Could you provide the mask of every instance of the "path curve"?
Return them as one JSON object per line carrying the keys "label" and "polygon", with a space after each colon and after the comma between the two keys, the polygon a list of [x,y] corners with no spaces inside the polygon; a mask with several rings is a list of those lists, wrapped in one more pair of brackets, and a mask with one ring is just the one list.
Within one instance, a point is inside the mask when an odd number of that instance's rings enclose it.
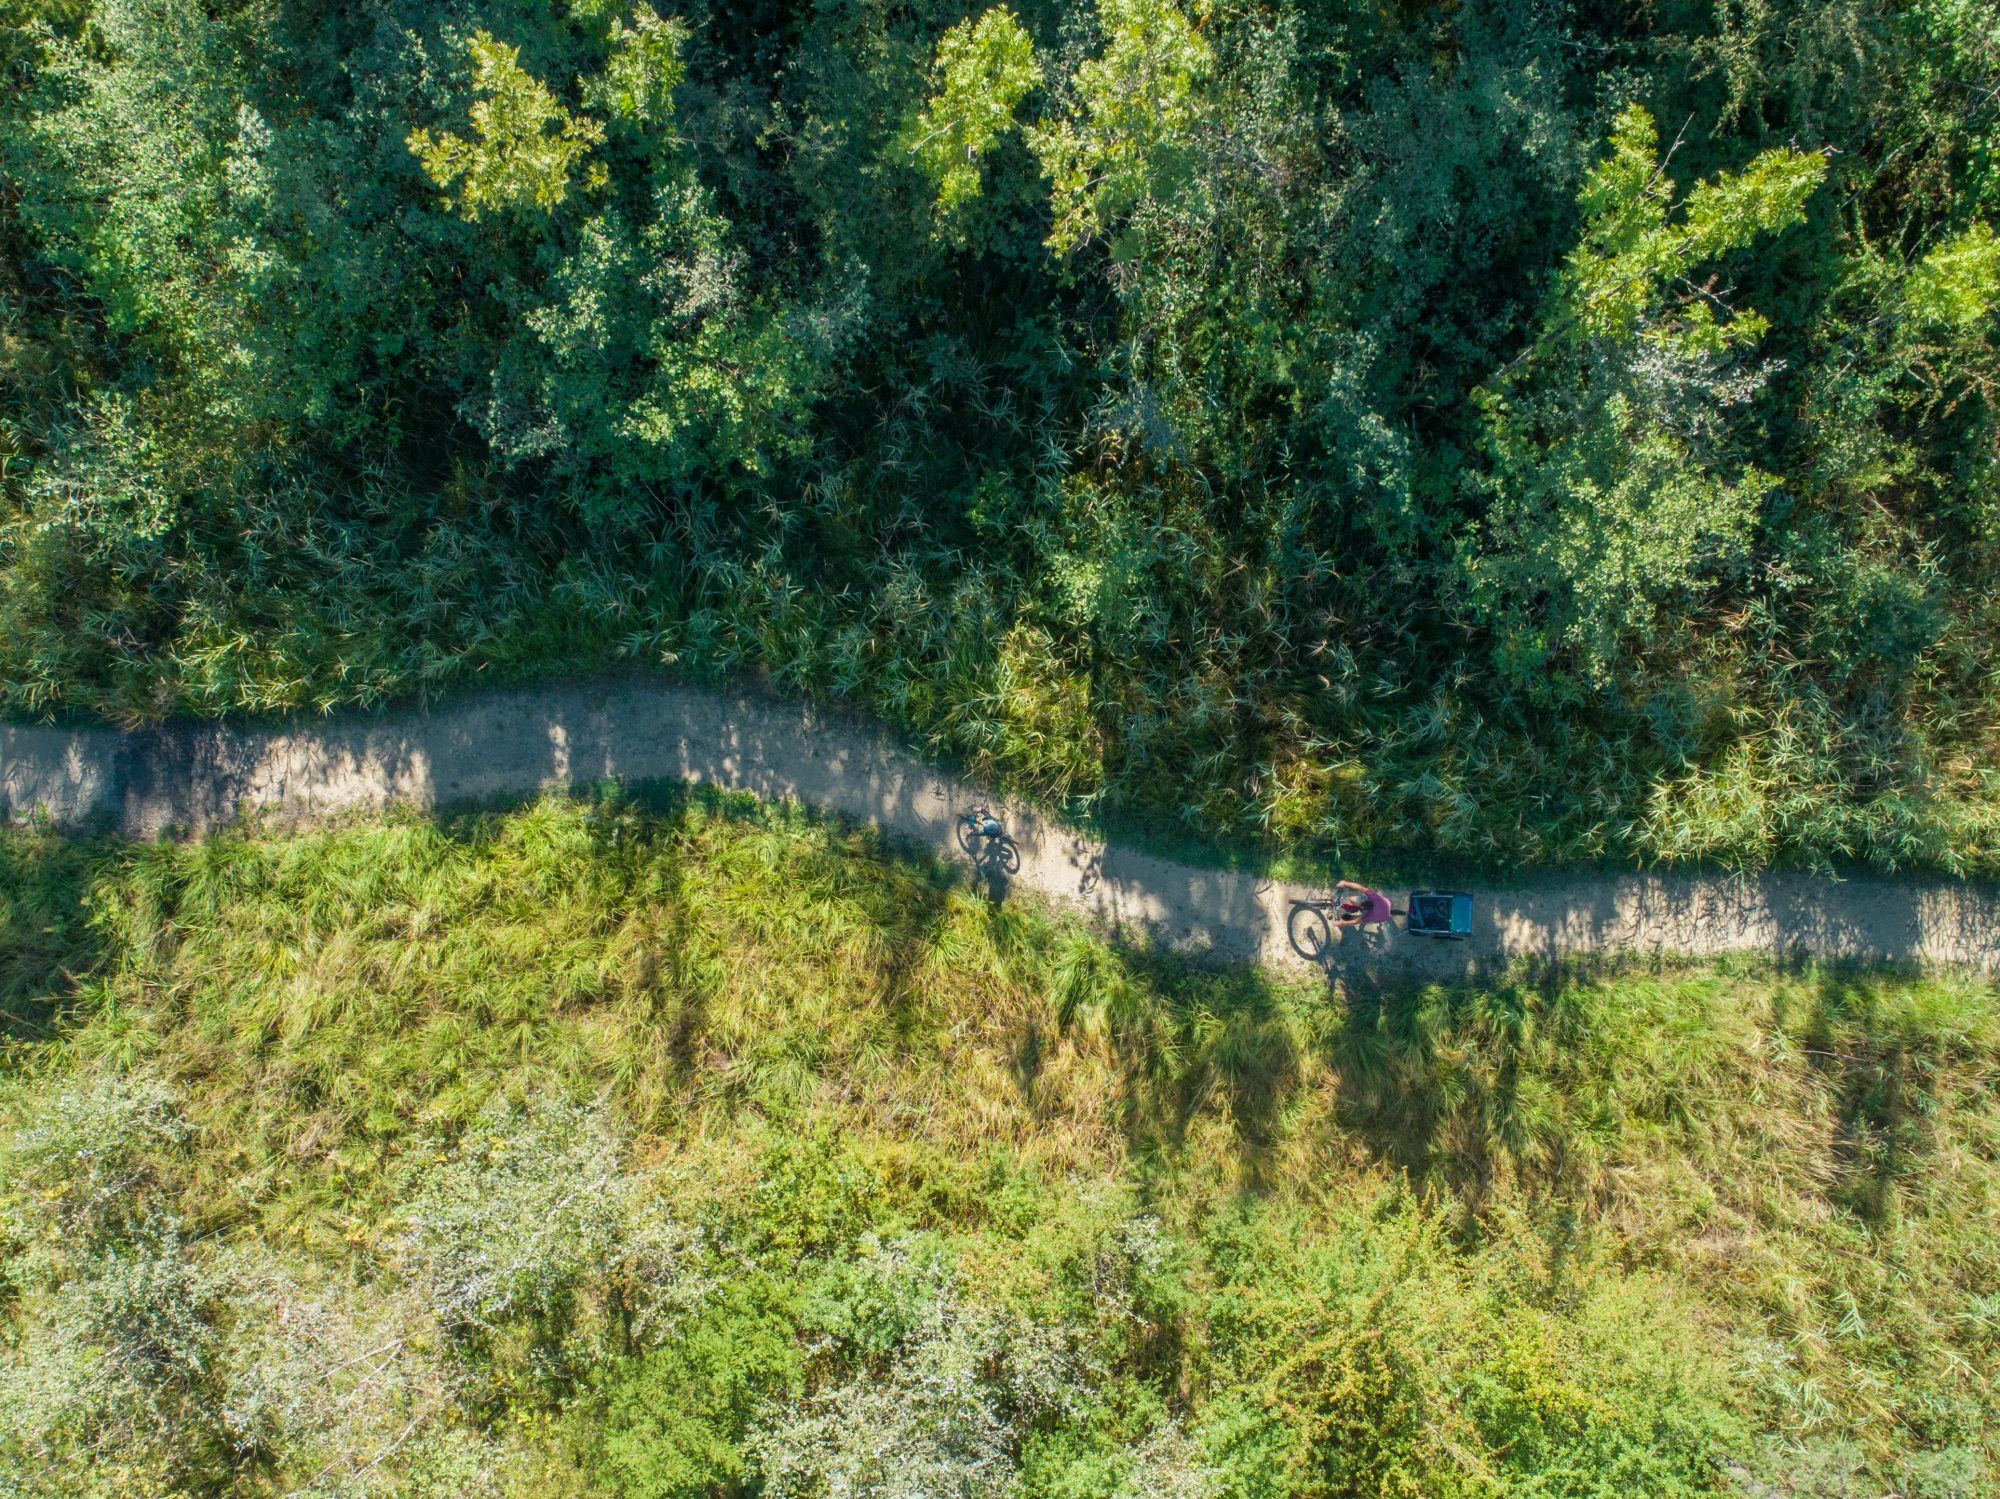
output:
{"label": "path curve", "polygon": [[[150,838],[170,827],[208,831],[253,808],[322,815],[398,802],[422,807],[604,778],[676,777],[835,809],[960,858],[951,833],[957,813],[991,799],[986,791],[914,759],[882,734],[765,697],[637,680],[462,698],[401,716],[262,731],[184,723],[134,732],[0,727],[0,797],[15,816],[40,810],[61,825],[106,807],[129,837]],[[1524,957],[1615,950],[1703,955],[1743,949],[2000,968],[2000,897],[1993,888],[1933,878],[1835,880],[1794,873],[1738,876],[1634,874],[1553,876],[1526,889],[1475,889],[1475,930],[1464,944],[1350,933],[1331,957],[1334,968],[1450,974]],[[1285,934],[1292,901],[1313,891],[1243,873],[1196,868],[1079,836],[1016,804],[999,809],[1023,856],[1011,883],[1080,907],[1103,921],[1225,957],[1303,969]]]}

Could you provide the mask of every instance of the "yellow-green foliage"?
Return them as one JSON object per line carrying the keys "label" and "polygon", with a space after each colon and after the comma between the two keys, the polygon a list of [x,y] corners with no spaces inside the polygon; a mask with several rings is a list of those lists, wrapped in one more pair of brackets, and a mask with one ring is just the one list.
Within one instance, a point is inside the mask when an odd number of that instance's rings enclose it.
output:
{"label": "yellow-green foliage", "polygon": [[[455,207],[470,219],[497,208],[552,209],[568,197],[571,170],[605,137],[601,122],[568,114],[545,86],[519,66],[518,51],[480,30],[467,45],[476,65],[474,88],[481,96],[470,108],[477,139],[469,142],[448,131],[434,135],[422,127],[410,133],[406,144],[435,184],[446,189],[464,179]],[[642,16],[639,31],[614,56],[606,87],[620,112],[636,114],[651,106],[653,91],[671,88],[671,77],[658,66],[657,21],[649,31]]]}
{"label": "yellow-green foliage", "polygon": [[1106,229],[1112,216],[1128,207],[1146,191],[1157,148],[1178,142],[1193,125],[1199,106],[1194,86],[1213,66],[1212,50],[1174,0],[1104,0],[1099,10],[1107,41],[1102,56],[1081,63],[1072,82],[1079,109],[1074,118],[1060,117],[1029,129],[1026,136],[1052,183],[1053,229],[1046,244],[1064,254]]}
{"label": "yellow-green foliage", "polygon": [[[1664,160],[1656,160],[1658,140],[1653,118],[1634,104],[1618,115],[1611,137],[1611,155],[1593,170],[1578,200],[1587,222],[1582,240],[1569,257],[1567,293],[1586,329],[1598,335],[1621,336],[1631,331],[1666,287],[1694,268],[1756,239],[1804,221],[1804,204],[1826,176],[1825,158],[1783,147],[1761,152],[1741,175],[1722,173],[1698,184],[1678,206]],[[1756,340],[1770,325],[1752,312],[1739,313],[1725,329],[1715,330],[1704,303],[1696,301],[1684,313],[1697,322],[1691,331],[1718,341],[1716,347]]]}
{"label": "yellow-green foliage", "polygon": [[587,99],[617,117],[649,124],[664,122],[671,114],[671,93],[686,71],[680,55],[688,31],[678,19],[663,20],[643,2],[633,7],[633,26],[627,27],[614,18],[609,29],[610,54],[604,75],[584,88]]}
{"label": "yellow-green foliage", "polygon": [[[1098,12],[1106,40],[1102,55],[1081,62],[1062,84],[1063,96],[1074,104],[1026,127],[1024,134],[1052,185],[1053,230],[1045,243],[1061,255],[1107,230],[1113,218],[1142,198],[1157,167],[1156,152],[1183,141],[1199,114],[1196,86],[1213,67],[1213,51],[1174,0],[1106,0]],[[980,192],[981,158],[1013,123],[1015,108],[1041,76],[1030,37],[1009,9],[998,7],[949,29],[938,44],[936,66],[941,86],[911,126],[909,147],[939,186],[939,211],[947,217]]]}
{"label": "yellow-green foliage", "polygon": [[1390,1198],[1367,1213],[1340,1213],[1308,1230],[1303,1223],[1215,1234],[1220,1287],[1209,1312],[1216,1350],[1242,1381],[1219,1401],[1229,1454],[1257,1492],[1310,1495],[1389,1494],[1469,1496],[1570,1490],[1662,1495],[1710,1491],[1716,1485],[1712,1454],[1745,1444],[1705,1329],[1690,1325],[1663,1339],[1662,1314],[1675,1300],[1667,1282],[1610,1274],[1602,1263],[1575,1263],[1565,1229],[1544,1237],[1502,1229],[1488,1252],[1467,1254],[1438,1220]]}
{"label": "yellow-green foliage", "polygon": [[[1196,86],[1214,65],[1214,53],[1174,0],[1107,0],[1100,8],[1105,54],[1085,61],[1062,83],[1075,108],[1029,125],[1024,133],[1052,187],[1050,202],[1055,221],[1047,247],[1063,255],[1107,229],[1112,218],[1145,196],[1157,149],[1182,141],[1199,113]],[[910,148],[938,186],[938,210],[947,216],[980,193],[980,159],[1014,122],[1014,110],[1040,77],[1032,40],[1012,11],[996,5],[975,23],[963,19],[938,42],[938,81],[942,85],[910,127]]]}
{"label": "yellow-green foliage", "polygon": [[970,18],[949,29],[939,41],[936,63],[940,87],[913,122],[910,149],[938,185],[940,214],[947,216],[980,190],[981,159],[1012,124],[1014,109],[1039,77],[1031,39],[1010,10],[996,6],[974,22]]}
{"label": "yellow-green foliage", "polygon": [[1929,252],[1912,270],[1905,288],[1906,305],[1921,322],[1970,328],[1986,316],[2000,292],[2000,244],[1989,225],[1978,221]]}

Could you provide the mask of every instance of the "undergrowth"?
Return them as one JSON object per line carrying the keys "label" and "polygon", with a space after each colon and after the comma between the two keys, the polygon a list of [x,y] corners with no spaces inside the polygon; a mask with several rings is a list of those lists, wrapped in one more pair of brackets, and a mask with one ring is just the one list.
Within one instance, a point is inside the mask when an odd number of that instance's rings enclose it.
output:
{"label": "undergrowth", "polygon": [[25,1492],[813,1493],[947,1482],[963,1493],[1407,1493],[1988,1492],[2000,1350],[2000,1006],[1988,979],[1765,962],[1544,964],[1461,985],[1308,987],[1107,943],[1070,919],[986,897],[875,833],[799,810],[664,786],[379,823],[145,846],[15,831],[0,840],[0,934],[13,1146],[5,1451]]}

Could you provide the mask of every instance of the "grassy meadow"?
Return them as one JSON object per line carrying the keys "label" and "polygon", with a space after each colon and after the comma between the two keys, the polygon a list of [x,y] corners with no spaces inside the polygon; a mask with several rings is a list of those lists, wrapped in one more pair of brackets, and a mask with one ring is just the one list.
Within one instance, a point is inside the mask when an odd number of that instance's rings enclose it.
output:
{"label": "grassy meadow", "polygon": [[24,1495],[953,1495],[1993,1494],[2000,1460],[2000,999],[1990,978],[1740,962],[1546,965],[1457,986],[1328,989],[1111,945],[1070,918],[977,894],[948,869],[810,812],[661,785],[501,808],[145,846],[16,828],[0,838],[0,996],[6,1015],[0,1485]]}

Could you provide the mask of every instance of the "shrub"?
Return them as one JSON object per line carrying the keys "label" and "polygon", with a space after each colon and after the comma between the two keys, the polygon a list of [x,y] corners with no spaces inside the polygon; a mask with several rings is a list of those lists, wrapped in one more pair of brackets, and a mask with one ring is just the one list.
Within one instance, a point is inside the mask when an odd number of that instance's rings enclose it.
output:
{"label": "shrub", "polygon": [[1330,1234],[1303,1245],[1231,1225],[1213,1240],[1223,1280],[1211,1308],[1219,1361],[1239,1380],[1208,1417],[1209,1443],[1224,1465],[1232,1493],[1332,1496],[1399,1492],[1428,1495],[1507,1493],[1694,1495],[1726,1487],[1722,1463],[1746,1438],[1727,1380],[1694,1323],[1663,1284],[1622,1276],[1565,1254],[1539,1265],[1529,1259],[1535,1237],[1511,1233],[1498,1251],[1467,1257],[1453,1250],[1439,1216],[1391,1195],[1372,1212],[1343,1214]]}
{"label": "shrub", "polygon": [[478,1341],[511,1327],[530,1330],[536,1373],[554,1387],[567,1389],[581,1369],[611,1353],[627,1354],[670,1335],[676,1314],[705,1295],[707,1285],[687,1272],[694,1240],[619,1164],[620,1143],[600,1113],[544,1098],[518,1108],[497,1097],[452,1140],[437,1142],[433,1155],[419,1165],[407,1205],[408,1234],[390,1255],[399,1272],[415,1284],[447,1336]]}
{"label": "shrub", "polygon": [[172,1090],[144,1078],[67,1087],[32,1114],[4,1153],[18,1251],[8,1272],[23,1298],[22,1342],[0,1376],[0,1450],[52,1490],[89,1476],[99,1453],[108,1449],[131,1464],[142,1482],[170,1483],[186,1467],[212,1459],[216,1433],[211,1399],[226,1278],[189,1251],[181,1221],[158,1190],[159,1156],[184,1146],[189,1134]]}

